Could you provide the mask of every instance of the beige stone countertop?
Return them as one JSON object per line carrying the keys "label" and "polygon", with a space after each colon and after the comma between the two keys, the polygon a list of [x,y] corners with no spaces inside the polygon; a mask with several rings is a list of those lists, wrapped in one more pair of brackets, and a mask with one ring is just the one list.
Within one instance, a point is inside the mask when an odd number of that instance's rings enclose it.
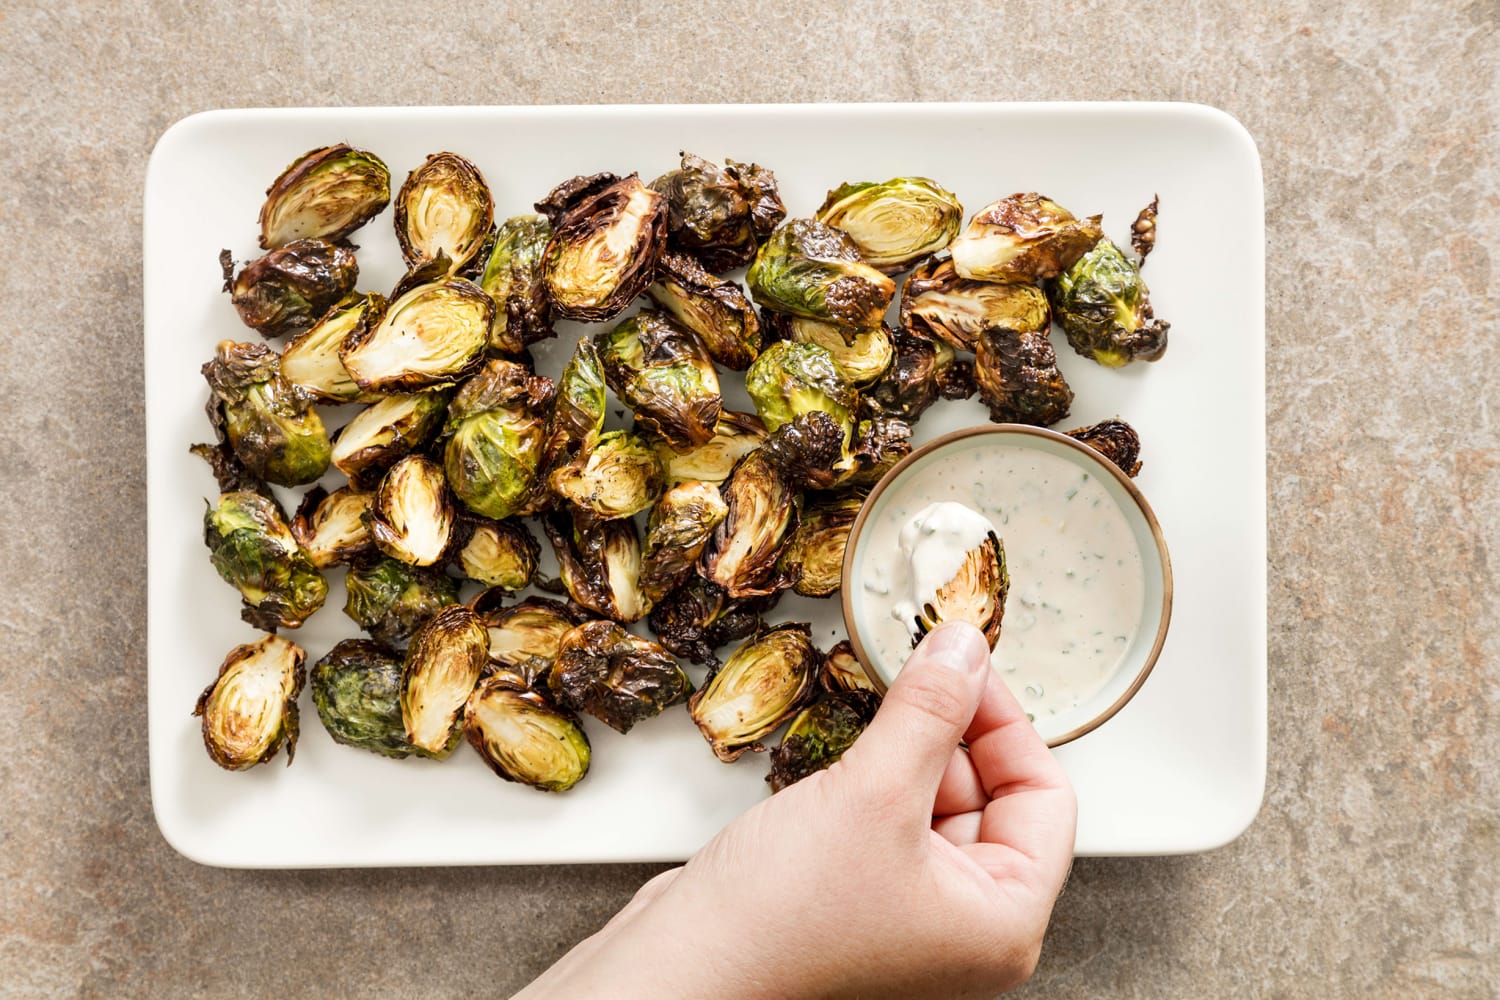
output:
{"label": "beige stone countertop", "polygon": [[1205,856],[1078,862],[1027,996],[1500,996],[1500,579],[1500,279],[1500,11],[1495,2],[1223,3],[894,3],[758,5],[675,3],[335,3],[13,2],[0,5],[0,234],[0,494],[0,996],[504,996],[604,922],[659,866],[272,872],[210,870],[179,857],[156,832],[147,780],[141,198],[147,154],[169,124],[195,111],[232,106],[1081,99],[1198,101],[1227,109],[1256,137],[1264,164],[1267,212],[1270,750],[1265,807],[1243,838]]}

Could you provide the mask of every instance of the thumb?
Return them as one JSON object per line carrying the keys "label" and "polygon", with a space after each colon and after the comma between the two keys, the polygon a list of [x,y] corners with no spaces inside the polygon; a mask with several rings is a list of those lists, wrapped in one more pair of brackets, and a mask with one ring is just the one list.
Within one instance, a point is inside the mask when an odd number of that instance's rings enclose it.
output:
{"label": "thumb", "polygon": [[981,701],[990,667],[990,650],[984,635],[969,623],[957,622],[940,625],[922,641],[892,683],[874,719],[844,757],[848,770],[873,787],[902,789],[927,820],[940,782],[951,758]]}

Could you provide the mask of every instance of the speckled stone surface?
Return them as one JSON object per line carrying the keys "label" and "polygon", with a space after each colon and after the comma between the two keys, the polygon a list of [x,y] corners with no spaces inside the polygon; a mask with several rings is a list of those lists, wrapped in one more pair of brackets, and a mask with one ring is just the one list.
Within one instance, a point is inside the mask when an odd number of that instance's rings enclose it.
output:
{"label": "speckled stone surface", "polygon": [[1271,768],[1263,813],[1242,840],[1207,856],[1078,863],[1029,996],[1494,996],[1500,993],[1500,619],[1495,542],[1500,536],[1500,333],[1495,233],[1500,233],[1500,7],[1482,2],[1233,5],[1195,0],[1170,12],[1140,3],[864,4],[839,18],[812,4],[763,11],[688,3],[380,4],[14,3],[0,4],[0,179],[0,346],[0,951],[0,996],[506,995],[601,924],[655,866],[261,873],[208,870],[176,856],[155,831],[148,794],[145,715],[145,523],[140,234],[144,163],[163,129],[190,112],[226,106],[1077,98],[1201,100],[1234,113],[1259,141],[1267,181]]}

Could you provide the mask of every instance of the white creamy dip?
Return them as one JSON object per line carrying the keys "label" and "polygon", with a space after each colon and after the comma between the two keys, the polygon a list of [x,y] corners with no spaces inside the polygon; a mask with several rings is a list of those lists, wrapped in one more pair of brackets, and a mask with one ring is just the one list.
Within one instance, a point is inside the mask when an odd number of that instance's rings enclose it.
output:
{"label": "white creamy dip", "polygon": [[1034,720],[1064,712],[1087,700],[1113,676],[1135,636],[1144,608],[1144,578],[1139,547],[1122,511],[1093,472],[1054,455],[1019,446],[1002,445],[935,458],[916,475],[904,477],[886,490],[860,544],[865,553],[860,625],[869,652],[892,676],[911,652],[913,608],[950,578],[966,552],[992,528],[1003,541],[1011,583],[1000,639],[992,656],[992,664]]}

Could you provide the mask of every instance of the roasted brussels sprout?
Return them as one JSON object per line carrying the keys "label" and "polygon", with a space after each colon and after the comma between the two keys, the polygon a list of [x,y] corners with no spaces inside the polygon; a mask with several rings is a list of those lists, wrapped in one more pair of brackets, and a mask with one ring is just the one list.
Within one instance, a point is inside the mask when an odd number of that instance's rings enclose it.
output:
{"label": "roasted brussels sprout", "polygon": [[[993,531],[984,541],[969,551],[953,576],[937,590],[931,599],[917,609],[913,646],[930,631],[945,622],[965,621],[981,629],[993,650],[999,639],[1010,582],[1003,543]],[[903,555],[912,556],[903,530],[902,545]]]}
{"label": "roasted brussels sprout", "polygon": [[319,238],[337,243],[384,210],[390,199],[390,174],[385,162],[373,154],[342,143],[309,151],[288,166],[267,191],[267,197],[258,216],[261,229],[260,247],[268,250],[303,238]]}
{"label": "roasted brussels sprout", "polygon": [[719,380],[713,362],[693,334],[675,323],[663,313],[646,310],[626,320],[595,339],[607,381],[618,397],[634,411],[635,418],[644,428],[680,452],[688,452],[712,440],[722,408]]}
{"label": "roasted brussels sprout", "polygon": [[798,219],[784,224],[759,248],[745,278],[756,302],[772,310],[854,329],[867,329],[880,323],[893,298],[896,287],[891,279],[862,260],[853,239],[841,231],[814,220]]}
{"label": "roasted brussels sprout", "polygon": [[418,754],[439,759],[446,758],[456,746],[461,735],[464,708],[487,662],[488,635],[482,620],[464,604],[447,607],[423,625],[414,636],[405,656],[400,684],[400,706],[407,740]]}
{"label": "roasted brussels sprout", "polygon": [[540,545],[522,521],[514,519],[502,521],[463,516],[458,521],[450,562],[467,578],[492,588],[515,591],[525,588],[536,574]]}
{"label": "roasted brussels sprout", "polygon": [[993,203],[978,211],[949,248],[955,270],[961,278],[985,281],[1035,283],[1062,274],[1102,237],[1099,215],[1080,220],[1048,198],[1035,193],[1017,193]]}
{"label": "roasted brussels sprout", "polygon": [[819,674],[819,681],[823,690],[830,693],[863,691],[879,695],[854,652],[851,642],[846,639],[835,645],[825,656]]}
{"label": "roasted brussels sprout", "polygon": [[381,480],[375,492],[369,515],[370,530],[377,548],[386,555],[414,566],[431,566],[442,558],[452,537],[454,512],[442,468],[423,455],[409,455],[396,463]]}
{"label": "roasted brussels sprout", "polygon": [[1064,432],[1070,437],[1090,446],[1132,478],[1138,474],[1141,468],[1139,435],[1131,425],[1116,417],[1085,427]]}
{"label": "roasted brussels sprout", "polygon": [[553,231],[545,216],[524,215],[512,218],[500,224],[478,284],[494,301],[494,315],[490,330],[490,346],[493,351],[512,356],[519,355],[530,344],[553,336],[551,306],[541,274],[542,253]]}
{"label": "roasted brussels sprout", "polygon": [[793,589],[804,596],[827,597],[840,589],[842,578],[842,565],[847,539],[864,501],[864,495],[852,494],[817,501],[806,505],[801,519],[779,559],[778,573],[791,580]]}
{"label": "roasted brussels sprout", "polygon": [[762,339],[760,324],[754,309],[737,283],[713,275],[689,254],[669,250],[663,257],[654,282],[646,292],[658,307],[698,337],[713,361],[735,370],[743,371],[753,362],[759,351]]}
{"label": "roasted brussels sprout", "polygon": [[461,387],[450,404],[443,463],[453,492],[470,509],[489,518],[503,519],[519,512],[536,485],[545,439],[545,423],[553,401],[554,386],[550,379],[532,374],[523,364],[504,360],[492,360],[471,380]]}
{"label": "roasted brussels sprout", "polygon": [[369,305],[369,296],[353,293],[336,304],[309,329],[289,342],[281,356],[281,372],[285,378],[322,402],[341,403],[359,399],[365,394],[345,368],[339,356],[343,342],[360,324]]}
{"label": "roasted brussels sprout", "polygon": [[727,515],[728,509],[717,484],[690,480],[667,491],[651,510],[644,539],[640,582],[647,599],[654,605],[693,574],[697,561],[713,532]]}
{"label": "roasted brussels sprout", "polygon": [[[530,687],[545,686],[547,674],[555,660],[563,638],[570,630],[584,621],[585,617],[561,602],[539,597],[529,597],[513,607],[480,612],[489,634],[488,656],[491,668],[516,674]],[[476,611],[485,596],[475,600]]]}
{"label": "roasted brussels sprout", "polygon": [[982,333],[977,344],[975,364],[975,376],[980,396],[989,408],[994,422],[1014,422],[1046,426],[1067,417],[1074,394],[1057,365],[1055,352],[1045,332],[1020,333],[1006,328],[993,328]]}
{"label": "roasted brussels sprout", "polygon": [[394,646],[405,642],[424,624],[444,608],[458,602],[458,582],[439,571],[415,567],[395,559],[380,557],[359,560],[350,567],[345,579],[347,596],[344,609],[349,618],[380,642]]}
{"label": "roasted brussels sprout", "polygon": [[264,345],[224,340],[218,345],[215,358],[203,365],[201,371],[213,394],[207,410],[217,432],[251,474],[267,482],[289,486],[306,484],[319,478],[328,467],[332,450],[323,422],[312,405],[312,396],[281,376],[278,354]]}
{"label": "roasted brussels sprout", "polygon": [[755,165],[727,161],[724,168],[691,153],[683,153],[680,168],[655,179],[650,186],[667,200],[669,240],[672,246],[696,253],[715,274],[749,263],[758,243],[765,240],[786,215],[772,171]]}
{"label": "roasted brussels sprout", "polygon": [[1038,285],[1024,283],[1003,284],[959,278],[951,260],[931,260],[914,269],[904,286],[900,310],[901,324],[909,333],[945,343],[958,350],[974,351],[980,332],[993,327],[1007,327],[1018,331],[1047,333],[1051,318],[1046,294]]}
{"label": "roasted brussels sprout", "polygon": [[781,744],[771,751],[771,765],[767,780],[774,792],[778,792],[812,774],[829,767],[843,756],[874,717],[881,700],[868,690],[845,693],[825,693],[803,710],[793,719]]}
{"label": "roasted brussels sprout", "polygon": [[542,254],[542,277],[555,313],[563,318],[586,321],[605,321],[620,313],[649,285],[667,242],[667,199],[644,186],[634,174],[622,179],[607,173],[565,182],[534,207],[550,219],[555,229]]}
{"label": "roasted brussels sprout", "polygon": [[739,460],[762,444],[767,436],[765,426],[755,414],[724,411],[716,425],[714,438],[704,445],[689,452],[678,454],[664,443],[657,449],[665,470],[668,486],[695,480],[719,484],[728,477]]}
{"label": "roasted brussels sprout", "polygon": [[959,232],[963,210],[956,196],[929,179],[920,177],[898,177],[885,182],[846,183],[830,192],[815,217],[818,221],[842,230],[852,238],[865,262],[889,275],[900,272],[922,258],[946,247]]}
{"label": "roasted brussels sprout", "polygon": [[379,392],[408,392],[418,389],[456,384],[476,373],[482,364],[495,306],[489,296],[474,284],[461,278],[422,284],[403,291],[388,306],[373,294],[362,323],[353,330],[340,349],[340,359],[355,382],[364,390]]}
{"label": "roasted brussels sprout", "polygon": [[1119,367],[1134,361],[1154,361],[1163,356],[1167,346],[1168,323],[1155,318],[1147,289],[1140,275],[1139,264],[1127,258],[1113,241],[1103,238],[1049,285],[1053,310],[1074,351],[1107,367]]}
{"label": "roasted brussels sprout", "polygon": [[602,435],[593,447],[579,453],[572,460],[551,472],[548,478],[549,489],[577,510],[595,518],[607,520],[628,517],[647,509],[660,497],[664,488],[664,475],[656,452],[638,436],[623,431],[612,431]]}
{"label": "roasted brussels sprout", "polygon": [[718,758],[726,762],[732,762],[746,752],[766,749],[758,742],[798,711],[815,692],[816,675],[822,657],[812,642],[809,626],[803,623],[784,623],[758,635],[735,651],[706,684],[689,699],[689,712]]}
{"label": "roasted brussels sprout", "polygon": [[845,429],[826,412],[815,409],[798,417],[780,427],[767,438],[760,452],[795,490],[830,490],[841,484],[852,472],[855,466],[845,447]]}
{"label": "roasted brussels sprout", "polygon": [[192,715],[201,717],[204,744],[211,759],[225,770],[243,770],[271,759],[285,744],[288,766],[292,761],[297,743],[299,719],[297,700],[304,682],[305,652],[296,645],[275,635],[266,635],[256,643],[241,645],[232,650],[220,666],[218,676],[200,695]]}
{"label": "roasted brussels sprout", "polygon": [[553,469],[583,451],[593,447],[603,430],[607,404],[605,376],[598,352],[592,339],[582,338],[564,369],[557,384],[553,409],[548,422],[543,458],[543,469]]}
{"label": "roasted brussels sprout", "polygon": [[424,448],[437,436],[445,421],[451,392],[447,390],[430,390],[425,392],[384,397],[361,411],[337,433],[332,446],[332,464],[347,476],[354,485],[362,489],[374,489],[387,470],[403,457]]}
{"label": "roasted brussels sprout", "polygon": [[449,151],[431,155],[409,174],[396,199],[395,227],[402,254],[409,268],[414,268],[443,254],[450,259],[450,273],[456,273],[476,254],[490,231],[493,220],[493,199],[489,188],[478,168],[468,160]]}
{"label": "roasted brussels sprout", "polygon": [[319,718],[335,742],[393,758],[405,758],[413,752],[406,739],[400,703],[400,690],[403,662],[400,656],[381,644],[367,640],[342,640],[310,669],[310,688]]}
{"label": "roasted brussels sprout", "polygon": [[892,332],[885,324],[855,331],[799,317],[782,316],[785,325],[787,338],[796,343],[818,346],[827,350],[839,375],[852,386],[866,386],[880,379],[890,368],[894,355]]}
{"label": "roasted brussels sprout", "polygon": [[856,428],[853,443],[850,448],[854,469],[841,485],[852,486],[873,486],[889,470],[911,453],[910,439],[912,431],[909,424],[898,418],[877,416],[861,419]]}
{"label": "roasted brussels sprout", "polygon": [[892,366],[882,378],[866,390],[866,398],[883,413],[913,424],[937,398],[960,399],[971,397],[976,391],[973,362],[957,359],[952,348],[945,343],[929,340],[900,328],[891,332],[895,356]]}
{"label": "roasted brussels sprout", "polygon": [[762,616],[778,602],[781,592],[765,596],[739,599],[731,598],[723,588],[697,575],[692,575],[651,611],[649,625],[663,646],[675,654],[695,662],[718,666],[715,649],[760,631],[764,624]]}
{"label": "roasted brussels sprout", "polygon": [[542,522],[559,562],[561,580],[569,595],[579,605],[597,614],[626,623],[637,621],[649,611],[651,606],[640,586],[641,548],[633,523],[627,518],[603,521],[553,512]]}
{"label": "roasted brussels sprout", "polygon": [[365,518],[372,507],[373,495],[347,486],[329,493],[321,487],[314,487],[305,496],[290,525],[294,537],[306,551],[316,566],[323,568],[338,562],[347,562],[370,551],[373,547],[373,540]]}
{"label": "roasted brussels sprout", "polygon": [[692,690],[692,684],[674,658],[655,642],[633,635],[612,621],[588,621],[574,628],[564,636],[548,678],[549,691],[564,706],[593,715],[623,735],[636,724],[659,714],[666,708],[683,700]]}
{"label": "roasted brussels sprout", "polygon": [[245,604],[241,616],[247,623],[272,632],[278,627],[295,628],[323,605],[328,585],[307,551],[300,546],[274,500],[256,492],[238,491],[221,494],[216,504],[208,506],[204,520],[204,541],[209,549],[211,562],[221,577],[240,592]]}
{"label": "roasted brussels sprout", "polygon": [[846,444],[852,432],[858,393],[842,378],[827,349],[814,345],[780,341],[766,348],[746,373],[746,389],[767,429],[773,431],[800,415],[816,410],[827,412],[841,426]]}
{"label": "roasted brussels sprout", "polygon": [[222,250],[219,259],[224,278],[224,287],[242,321],[268,339],[297,334],[312,327],[329,309],[352,292],[358,276],[358,267],[353,248],[319,239],[299,239],[273,250],[246,265],[235,275],[231,251]]}
{"label": "roasted brussels sprout", "polygon": [[1154,248],[1159,200],[1155,195],[1152,202],[1140,211],[1131,228],[1131,244],[1141,266]]}
{"label": "roasted brussels sprout", "polygon": [[786,581],[775,573],[776,563],[798,519],[800,495],[760,450],[741,460],[722,489],[728,510],[726,518],[716,529],[701,558],[700,571],[704,577],[724,588],[731,597],[762,596],[784,588]]}
{"label": "roasted brussels sprout", "polygon": [[483,679],[469,696],[464,712],[464,732],[469,743],[490,768],[502,778],[550,792],[567,791],[587,774],[592,756],[589,741],[575,716],[556,707],[536,691],[529,690],[508,674],[496,674]]}

